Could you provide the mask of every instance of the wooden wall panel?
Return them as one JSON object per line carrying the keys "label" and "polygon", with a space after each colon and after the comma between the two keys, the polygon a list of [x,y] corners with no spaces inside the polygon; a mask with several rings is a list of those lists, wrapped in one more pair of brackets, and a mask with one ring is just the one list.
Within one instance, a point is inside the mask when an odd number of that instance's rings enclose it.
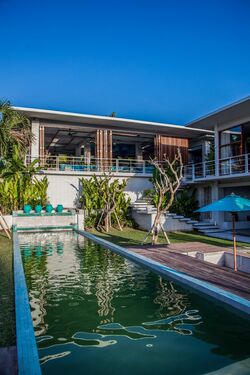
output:
{"label": "wooden wall panel", "polygon": [[98,129],[96,133],[96,157],[98,160],[99,170],[105,170],[105,171],[109,169],[108,167],[112,165],[112,131],[110,130],[106,130]]}
{"label": "wooden wall panel", "polygon": [[186,164],[188,160],[188,148],[189,144],[188,139],[172,137],[159,135],[156,135],[154,141],[155,153],[155,157],[159,160],[163,160],[165,154],[170,161],[172,161],[177,153],[177,149],[179,148],[181,152],[183,160],[183,163]]}

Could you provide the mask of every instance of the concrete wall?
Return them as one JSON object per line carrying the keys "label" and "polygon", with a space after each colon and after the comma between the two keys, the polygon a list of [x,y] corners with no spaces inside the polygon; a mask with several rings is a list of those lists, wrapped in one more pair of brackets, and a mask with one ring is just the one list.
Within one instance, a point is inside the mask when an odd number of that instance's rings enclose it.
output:
{"label": "concrete wall", "polygon": [[[250,273],[250,257],[245,256],[237,254],[237,268],[238,270],[243,272]],[[225,253],[225,266],[230,268],[233,269],[234,267],[234,258],[232,253]]]}
{"label": "concrete wall", "polygon": [[76,214],[73,214],[69,216],[57,216],[59,215],[53,216],[23,216],[13,217],[13,225],[16,225],[19,229],[22,228],[44,227],[55,226],[53,227],[62,226],[66,226],[73,225],[77,224],[77,218]]}
{"label": "concrete wall", "polygon": [[[166,232],[181,231],[192,231],[193,229],[192,225],[184,222],[182,222],[177,219],[173,219],[172,217],[163,215],[161,220],[163,227],[166,231]],[[155,213],[144,211],[146,212],[141,212],[134,210],[133,209],[132,214],[132,215],[134,219],[141,229],[147,230],[148,231],[150,230],[153,224],[155,217]]]}
{"label": "concrete wall", "polygon": [[[234,269],[234,258],[233,253],[232,253],[221,251],[222,252],[202,253],[198,252],[194,255],[197,259],[205,261],[232,269]],[[241,254],[237,254],[237,267],[238,271],[249,273],[250,273],[250,257]]]}
{"label": "concrete wall", "polygon": [[[47,175],[49,181],[48,194],[49,200],[52,205],[55,206],[58,204],[63,204],[64,207],[69,208],[77,207],[81,193],[81,185],[79,179],[83,177],[84,178],[89,179],[94,174],[88,173],[66,172],[52,172],[48,171],[38,175],[36,177],[40,179]],[[136,200],[142,196],[144,190],[152,187],[151,183],[148,175],[141,176],[130,174],[114,174],[113,180],[118,178],[121,182],[124,178],[127,182],[127,185],[125,191],[130,197],[132,202],[136,201]]]}
{"label": "concrete wall", "polygon": [[7,229],[12,227],[12,215],[4,215],[4,220],[1,218],[0,217],[1,223],[0,231],[1,230],[3,226],[6,230]]}
{"label": "concrete wall", "polygon": [[[78,230],[84,230],[84,211],[80,209],[77,213],[73,210],[72,215],[66,216],[60,215],[47,216],[43,215],[33,216],[18,216],[14,213],[13,215],[5,215],[4,218],[8,227],[8,228],[12,228],[12,225],[16,225],[19,228],[26,227],[24,228],[37,227],[60,226],[77,225]],[[5,224],[1,217],[0,219],[6,230],[7,228]],[[22,211],[18,211],[19,213],[23,213]]]}

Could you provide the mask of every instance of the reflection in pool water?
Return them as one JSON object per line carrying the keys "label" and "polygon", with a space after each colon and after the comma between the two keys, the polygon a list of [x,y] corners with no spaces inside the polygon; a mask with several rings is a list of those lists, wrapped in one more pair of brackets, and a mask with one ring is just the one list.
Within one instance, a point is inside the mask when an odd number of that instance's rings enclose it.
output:
{"label": "reflection in pool water", "polygon": [[145,269],[75,234],[74,233],[52,233],[20,234],[19,236],[35,331],[43,373],[48,374],[72,374],[73,372],[91,374],[154,374],[203,374],[248,358],[250,345],[249,330],[249,322],[231,313],[207,299],[195,293],[180,287],[171,281],[164,279]]}

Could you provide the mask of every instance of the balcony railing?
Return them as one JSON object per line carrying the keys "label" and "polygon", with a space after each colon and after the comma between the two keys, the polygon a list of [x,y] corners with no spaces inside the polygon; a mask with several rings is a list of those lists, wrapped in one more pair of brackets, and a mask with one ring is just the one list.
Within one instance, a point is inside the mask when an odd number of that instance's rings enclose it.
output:
{"label": "balcony railing", "polygon": [[37,159],[41,170],[69,172],[71,171],[78,172],[90,172],[123,173],[146,174],[152,174],[153,168],[149,161],[144,160],[122,159],[99,159],[95,158],[87,159],[83,157],[50,156],[36,158],[32,158],[28,155],[26,159],[27,164],[36,159]]}
{"label": "balcony railing", "polygon": [[196,181],[202,179],[224,176],[229,176],[246,174],[250,174],[250,154],[245,154],[237,156],[219,159],[218,165],[215,165],[215,161],[206,161],[201,163],[197,163],[189,164],[184,167],[184,175],[185,181]]}

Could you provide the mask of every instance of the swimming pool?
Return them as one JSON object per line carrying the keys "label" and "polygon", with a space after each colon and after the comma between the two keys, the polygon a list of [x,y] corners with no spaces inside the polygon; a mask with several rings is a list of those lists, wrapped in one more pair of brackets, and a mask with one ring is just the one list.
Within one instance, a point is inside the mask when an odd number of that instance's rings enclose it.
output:
{"label": "swimming pool", "polygon": [[246,359],[249,355],[250,341],[249,321],[230,312],[210,300],[157,275],[100,246],[72,232],[54,233],[19,234],[19,238],[30,303],[42,370],[44,374],[70,374],[74,372],[80,374],[170,374],[205,374]]}

